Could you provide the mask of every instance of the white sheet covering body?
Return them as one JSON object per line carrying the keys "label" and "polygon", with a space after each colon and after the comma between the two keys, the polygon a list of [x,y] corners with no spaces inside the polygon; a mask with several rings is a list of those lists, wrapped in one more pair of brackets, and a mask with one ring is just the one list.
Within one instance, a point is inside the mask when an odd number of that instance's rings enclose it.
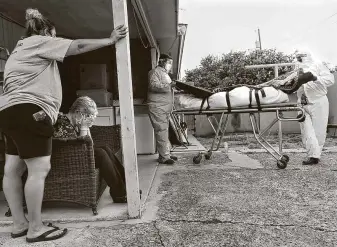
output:
{"label": "white sheet covering body", "polygon": [[[287,94],[280,90],[276,89],[273,87],[264,87],[265,97],[262,96],[262,92],[260,90],[258,93],[261,105],[275,104],[280,103],[284,103],[289,102],[289,98]],[[229,92],[229,96],[231,107],[249,106],[250,102],[249,95],[250,89],[244,85],[240,87],[236,88]],[[177,110],[182,109],[200,109],[202,103],[202,99],[196,98],[192,95],[186,94],[175,94],[175,106]],[[226,108],[227,106],[226,96],[227,92],[220,92],[214,94],[209,97],[208,101],[210,109],[219,108]],[[252,93],[252,106],[256,106],[255,89]],[[202,109],[206,109],[208,105],[206,101]]]}

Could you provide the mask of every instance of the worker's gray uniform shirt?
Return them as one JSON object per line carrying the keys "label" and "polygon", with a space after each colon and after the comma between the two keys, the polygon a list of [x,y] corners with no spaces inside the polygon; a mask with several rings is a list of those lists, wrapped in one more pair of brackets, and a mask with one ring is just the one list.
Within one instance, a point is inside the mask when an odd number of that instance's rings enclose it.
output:
{"label": "worker's gray uniform shirt", "polygon": [[19,104],[23,104],[27,103],[34,104],[42,108],[51,119],[54,125],[56,121],[62,100],[62,90],[61,81],[57,64],[57,61],[61,62],[63,61],[72,41],[68,39],[50,37],[46,36],[35,35],[18,41],[17,45],[7,61],[4,73],[4,92],[0,97],[0,111],[12,106]]}
{"label": "worker's gray uniform shirt", "polygon": [[164,68],[157,66],[157,67],[149,72],[148,98],[148,103],[151,104],[155,104],[158,106],[167,106],[167,110],[170,111],[172,110],[173,102],[173,96],[171,84],[172,81],[170,77]]}
{"label": "worker's gray uniform shirt", "polygon": [[154,129],[157,150],[159,154],[160,159],[166,160],[170,158],[170,151],[169,147],[170,145],[168,128],[169,130],[169,114],[171,113],[173,105],[173,96],[171,84],[171,79],[168,74],[164,68],[158,66],[154,69],[149,72],[148,98],[149,114],[152,125]]}

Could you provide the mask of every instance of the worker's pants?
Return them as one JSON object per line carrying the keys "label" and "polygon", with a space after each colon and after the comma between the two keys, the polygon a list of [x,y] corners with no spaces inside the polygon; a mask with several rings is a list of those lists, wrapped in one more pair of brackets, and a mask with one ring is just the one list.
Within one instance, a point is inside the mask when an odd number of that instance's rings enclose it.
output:
{"label": "worker's pants", "polygon": [[304,145],[307,152],[308,157],[316,158],[320,158],[322,152],[326,137],[326,133],[328,121],[329,111],[329,105],[328,98],[325,96],[318,100],[313,103],[304,106],[305,114],[306,117],[304,122],[300,123],[302,139]]}
{"label": "worker's pants", "polygon": [[159,159],[160,159],[164,161],[170,158],[170,152],[169,129],[169,118],[171,110],[171,106],[166,105],[162,106],[160,106],[153,104],[149,104],[149,114],[150,120],[154,129],[154,133],[155,135],[157,152],[159,153]]}

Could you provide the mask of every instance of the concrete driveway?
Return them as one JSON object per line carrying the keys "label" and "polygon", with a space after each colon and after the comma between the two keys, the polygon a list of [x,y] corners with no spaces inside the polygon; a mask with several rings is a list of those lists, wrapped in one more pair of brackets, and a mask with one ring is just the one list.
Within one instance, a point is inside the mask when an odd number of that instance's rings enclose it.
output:
{"label": "concrete driveway", "polygon": [[[178,164],[172,167],[166,166],[160,166],[146,209],[141,220],[133,220],[114,222],[97,222],[65,225],[70,228],[69,234],[60,240],[38,244],[31,244],[28,246],[119,246],[173,246],[213,246],[306,246],[337,246],[337,173],[323,164],[310,168],[300,169],[300,165],[289,164],[289,169],[281,170],[276,169],[275,162],[268,159],[267,154],[257,154],[248,156],[236,153],[230,154],[228,159],[225,154],[221,153],[214,154],[213,160],[204,161],[198,166],[191,164],[191,156],[181,156]],[[24,238],[11,240],[8,233],[11,229],[5,228],[0,234],[0,245],[7,246],[26,246]],[[331,158],[333,154],[324,154],[324,159],[336,165],[336,161]]]}

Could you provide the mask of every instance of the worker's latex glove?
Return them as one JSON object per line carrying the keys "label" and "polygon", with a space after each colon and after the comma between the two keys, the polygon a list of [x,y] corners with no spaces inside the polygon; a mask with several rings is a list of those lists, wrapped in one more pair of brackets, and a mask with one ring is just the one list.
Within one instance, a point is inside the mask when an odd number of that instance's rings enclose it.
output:
{"label": "worker's latex glove", "polygon": [[301,99],[301,104],[303,105],[307,105],[308,103],[308,99],[305,94],[302,94]]}
{"label": "worker's latex glove", "polygon": [[307,72],[301,75],[303,83],[301,84],[303,84],[310,81],[316,81],[317,79],[317,77],[313,74],[311,72]]}

